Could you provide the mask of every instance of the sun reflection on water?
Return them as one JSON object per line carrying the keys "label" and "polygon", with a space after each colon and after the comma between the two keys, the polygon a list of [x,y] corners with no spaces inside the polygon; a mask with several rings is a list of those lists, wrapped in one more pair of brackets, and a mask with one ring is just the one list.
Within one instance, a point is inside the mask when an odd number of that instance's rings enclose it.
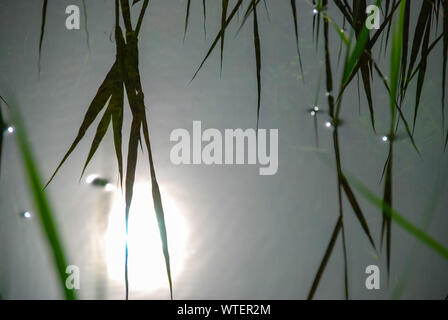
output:
{"label": "sun reflection on water", "polygon": [[[163,254],[156,216],[154,210],[150,183],[142,183],[134,185],[134,193],[129,216],[128,252],[129,250],[128,266],[130,290],[149,293],[161,288],[169,290],[165,262]],[[111,280],[124,283],[125,229],[125,207],[124,196],[121,191],[116,191],[114,202],[109,217],[108,227],[105,233],[106,262],[109,276]],[[173,283],[181,273],[184,264],[188,234],[187,225],[184,216],[180,214],[175,202],[167,193],[163,191],[162,195],[170,256],[171,270]]]}

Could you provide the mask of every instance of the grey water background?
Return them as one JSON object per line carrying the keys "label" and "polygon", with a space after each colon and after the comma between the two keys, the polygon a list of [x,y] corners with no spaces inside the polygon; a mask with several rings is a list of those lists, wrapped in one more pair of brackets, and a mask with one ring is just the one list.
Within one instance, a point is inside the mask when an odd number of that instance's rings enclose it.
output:
{"label": "grey water background", "polygon": [[[174,296],[178,299],[302,299],[306,297],[337,219],[336,173],[316,152],[313,120],[306,110],[313,105],[323,61],[322,41],[316,50],[312,36],[312,9],[306,1],[298,1],[300,41],[306,81],[300,80],[289,1],[268,1],[269,20],[263,8],[259,8],[262,55],[262,96],[260,128],[279,128],[279,170],[275,176],[258,176],[258,166],[176,166],[171,164],[169,134],[176,128],[191,129],[193,120],[201,120],[204,128],[253,128],[256,124],[256,84],[251,19],[236,37],[238,25],[235,21],[226,36],[223,72],[219,75],[219,50],[215,51],[195,80],[188,83],[220,28],[220,1],[207,1],[207,36],[204,41],[201,1],[192,1],[189,30],[183,43],[186,1],[152,0],[139,35],[140,66],[156,170],[163,197],[164,189],[176,201],[188,224],[187,256],[183,270],[174,283]],[[0,4],[0,83],[10,88],[19,101],[44,180],[48,179],[74,138],[87,107],[115,59],[115,46],[113,42],[114,2],[109,0],[87,0],[90,53],[87,47],[81,1],[49,1],[40,76],[37,71],[42,1],[2,0]],[[406,139],[397,142],[394,182],[394,207],[417,226],[424,226],[425,217],[431,216],[426,231],[443,244],[448,245],[447,187],[443,183],[446,178],[447,156],[443,149],[440,109],[441,81],[441,45],[431,53],[415,137],[422,154],[420,159]],[[13,135],[5,136],[0,182],[0,293],[7,299],[55,299],[61,297],[49,252],[36,219],[27,220],[20,217],[20,212],[33,209]],[[391,275],[387,282],[385,252],[377,258],[348,204],[344,201],[350,292],[353,299],[389,299],[402,274],[411,268],[403,298],[443,299],[448,293],[447,262],[397,226],[393,224]],[[97,298],[95,283],[95,213],[103,192],[78,181],[95,129],[91,129],[48,188],[71,264],[81,268],[81,299]],[[344,97],[340,135],[343,166],[366,184],[378,195],[382,194],[381,172],[387,155],[387,145],[380,140],[388,127],[389,101],[380,80],[375,79],[374,86],[378,136],[371,130],[367,106],[362,102],[359,110],[356,85],[352,85]],[[315,298],[343,299],[343,261],[341,241],[339,237]],[[86,172],[104,175],[116,183],[118,174],[110,131]],[[381,212],[358,196],[376,243],[380,240]],[[65,7],[76,3],[81,9],[81,30],[72,31],[65,28]],[[371,264],[379,265],[381,272],[381,290],[365,289],[365,267]],[[327,117],[322,113],[318,117],[320,152],[332,154],[331,132],[323,127]],[[140,153],[137,180],[149,181],[147,158]],[[150,293],[130,296],[134,298],[168,299],[170,293],[164,288]],[[110,283],[105,298],[124,298],[123,285]],[[123,153],[127,152],[130,113],[125,110]],[[332,62],[336,67],[339,40],[333,31],[331,41],[333,53]],[[318,106],[327,109],[323,72]],[[414,98],[412,87],[406,101],[406,115],[411,118]],[[388,55],[379,59],[384,71],[388,69]],[[331,4],[328,12],[341,22],[338,12]]]}

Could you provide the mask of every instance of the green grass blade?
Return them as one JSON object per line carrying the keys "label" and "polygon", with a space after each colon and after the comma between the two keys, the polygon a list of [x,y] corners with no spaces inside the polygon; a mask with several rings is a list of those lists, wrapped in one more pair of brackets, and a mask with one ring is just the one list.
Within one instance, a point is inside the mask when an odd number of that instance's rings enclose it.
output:
{"label": "green grass blade", "polygon": [[[421,229],[413,224],[409,221],[401,214],[396,210],[390,207],[388,209],[391,215],[391,219],[404,230],[406,231],[417,239],[442,257],[448,260],[448,249],[436,240]],[[367,200],[376,207],[380,209],[387,205],[378,197],[363,184],[358,180],[351,176],[350,175],[350,180],[352,184],[360,193]]]}
{"label": "green grass blade", "polygon": [[66,299],[71,300],[76,299],[76,295],[74,291],[67,288],[65,284],[66,280],[66,269],[68,265],[66,261],[66,255],[61,242],[60,233],[54,220],[53,213],[49,202],[43,188],[34,156],[28,141],[28,137],[16,104],[9,108],[9,110],[15,126],[19,152],[23,160],[24,167],[30,192],[32,196],[39,216],[39,220],[47,240],[52,253],[53,259],[59,279],[59,283]]}
{"label": "green grass blade", "polygon": [[[426,205],[421,218],[419,224],[422,230],[428,230],[429,227],[433,219],[437,212],[436,210],[440,203],[441,198],[443,198],[446,185],[447,181],[446,176],[446,170],[442,170],[438,174],[435,182],[429,194],[430,194],[426,201]],[[410,253],[404,267],[404,272],[401,272],[399,279],[393,291],[392,295],[392,299],[400,299],[406,287],[408,281],[411,277],[414,267],[418,261],[418,255],[417,255],[419,247],[417,245],[421,243],[415,243],[410,251]]]}
{"label": "green grass blade", "polygon": [[427,63],[427,59],[429,52],[428,47],[429,49],[429,44],[431,25],[431,17],[428,17],[427,25],[422,45],[421,56],[422,62],[419,69],[419,73],[417,83],[416,95],[416,99],[414,111],[413,126],[413,131],[414,133],[417,117],[417,115],[419,108],[421,96],[426,73]]}

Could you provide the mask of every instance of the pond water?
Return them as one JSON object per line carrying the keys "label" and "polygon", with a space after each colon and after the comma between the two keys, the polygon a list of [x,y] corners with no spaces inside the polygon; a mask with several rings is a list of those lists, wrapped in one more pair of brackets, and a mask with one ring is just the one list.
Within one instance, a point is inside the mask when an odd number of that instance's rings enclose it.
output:
{"label": "pond water", "polygon": [[[261,100],[259,128],[278,129],[278,169],[275,175],[259,175],[259,165],[174,165],[170,159],[172,130],[182,128],[191,132],[193,121],[201,121],[203,129],[255,129],[257,124],[257,81],[251,16],[238,34],[239,23],[233,22],[227,29],[221,76],[219,47],[214,51],[194,80],[189,82],[220,28],[221,10],[220,1],[207,1],[206,37],[203,29],[202,2],[192,0],[188,30],[184,41],[185,12],[187,0],[154,1],[150,3],[139,36],[140,70],[152,146],[152,153],[166,213],[168,240],[171,247],[174,297],[178,299],[302,299],[306,298],[338,217],[338,197],[332,135],[325,85],[325,67],[322,28],[317,46],[313,33],[313,7],[306,1],[297,1],[299,40],[304,73],[300,71],[295,44],[294,27],[289,1],[267,1],[269,16],[262,5],[257,8],[261,45]],[[86,0],[89,47],[87,46],[82,1],[49,1],[39,74],[38,57],[42,1],[2,0],[0,4],[0,93],[7,98],[6,91],[18,100],[43,179],[47,181],[74,139],[88,106],[115,59],[113,0]],[[98,119],[47,189],[70,263],[80,269],[80,299],[124,299],[124,210],[112,133],[110,129],[80,181],[80,175],[96,130]],[[431,53],[414,137],[421,154],[416,153],[401,126],[395,143],[393,205],[400,213],[443,245],[448,247],[447,155],[443,150],[444,140],[440,107],[442,88],[442,51],[440,43]],[[29,193],[14,132],[4,134],[0,182],[0,294],[7,299],[58,299],[62,296],[46,240],[41,230],[37,213]],[[388,281],[385,246],[376,252],[365,235],[346,197],[343,201],[350,297],[362,299],[393,299],[400,285],[405,283],[401,298],[443,299],[448,293],[447,261],[396,224],[392,225],[391,269]],[[372,131],[369,112],[361,81],[360,102],[355,79],[344,94],[339,135],[343,167],[381,198],[384,186],[381,176],[388,152],[389,97],[380,79],[375,75],[372,84],[377,133]],[[169,299],[169,289],[151,196],[149,168],[146,153],[139,150],[134,202],[131,212],[129,241],[130,299]],[[344,263],[341,237],[339,237],[315,295],[316,299],[344,299]],[[380,247],[382,212],[354,189],[376,245]],[[67,30],[65,9],[70,3],[81,7],[81,30]],[[330,43],[336,89],[343,67],[337,64],[340,38],[331,28]],[[381,272],[381,289],[366,290],[366,267],[376,264]],[[403,104],[405,116],[412,120],[416,85],[414,80]],[[123,155],[127,154],[131,114],[126,99],[123,132]],[[390,55],[380,54],[378,44],[372,52],[388,75]],[[107,189],[85,181],[91,174],[108,180]],[[332,1],[326,12],[342,25],[342,16]],[[412,6],[412,31],[420,7]],[[138,18],[139,4],[133,8],[133,22]],[[311,115],[317,97],[317,114]],[[315,124],[318,132],[319,148],[316,144]],[[238,19],[242,22],[245,4]]]}

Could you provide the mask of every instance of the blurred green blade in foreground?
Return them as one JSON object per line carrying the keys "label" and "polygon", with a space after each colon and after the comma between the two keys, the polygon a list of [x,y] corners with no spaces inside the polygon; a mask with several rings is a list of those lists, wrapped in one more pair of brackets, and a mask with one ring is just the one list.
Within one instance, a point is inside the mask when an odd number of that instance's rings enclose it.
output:
{"label": "blurred green blade in foreground", "polygon": [[32,195],[42,228],[47,239],[51,250],[59,279],[59,283],[62,288],[65,298],[69,300],[77,299],[74,291],[67,288],[66,283],[66,267],[67,269],[66,255],[61,242],[60,235],[54,220],[52,210],[43,188],[43,187],[34,157],[28,140],[26,131],[16,103],[13,103],[8,109],[16,130],[15,129],[18,145],[18,149],[23,160],[25,174],[29,188],[30,194]]}

